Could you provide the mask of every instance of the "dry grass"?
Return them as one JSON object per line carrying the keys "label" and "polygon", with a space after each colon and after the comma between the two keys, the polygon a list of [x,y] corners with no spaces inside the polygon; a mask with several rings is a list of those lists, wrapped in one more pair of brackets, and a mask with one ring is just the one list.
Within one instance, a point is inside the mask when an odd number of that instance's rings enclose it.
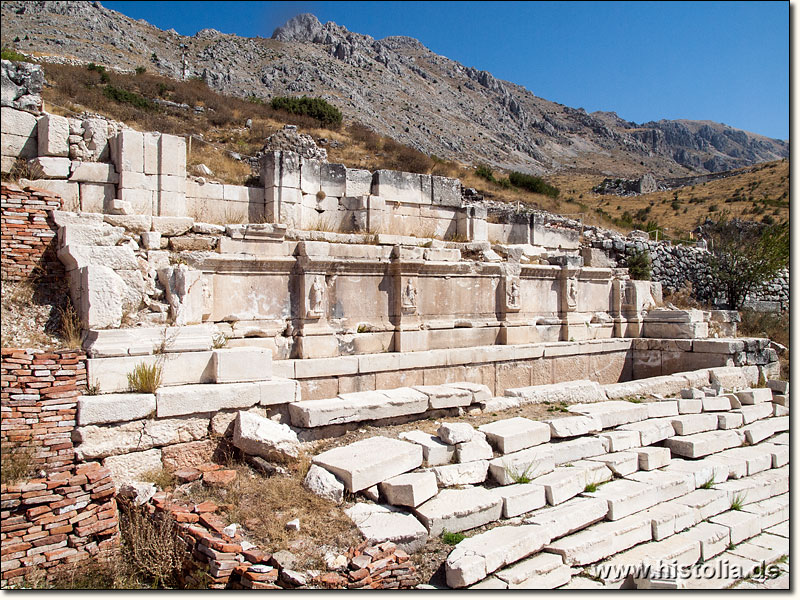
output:
{"label": "dry grass", "polygon": [[209,178],[235,185],[244,185],[251,182],[253,176],[248,164],[234,159],[226,152],[220,150],[214,146],[194,138],[192,142],[191,151],[187,157],[187,169],[189,173],[195,173],[194,167],[200,164],[204,164],[214,173]]}
{"label": "dry grass", "polygon": [[160,386],[162,381],[163,366],[160,364],[147,365],[146,363],[138,363],[134,368],[132,372],[127,374],[129,387],[132,392],[147,393],[154,394]]}
{"label": "dry grass", "polygon": [[[248,531],[248,539],[274,552],[283,549],[288,549],[306,560],[304,568],[322,568],[323,547],[334,548],[341,552],[361,541],[358,531],[339,506],[312,493],[303,486],[303,480],[311,463],[307,456],[286,466],[290,474],[266,477],[253,471],[246,465],[232,460],[227,467],[237,470],[237,479],[225,489],[205,488],[193,488],[191,495],[192,501],[212,500],[223,509],[229,522],[242,524]],[[299,532],[287,530],[284,524],[296,518],[300,520],[301,528]]]}
{"label": "dry grass", "polygon": [[58,312],[60,324],[59,329],[60,337],[68,349],[80,348],[82,344],[82,325],[78,314],[71,301],[68,299],[64,307],[58,307]]}
{"label": "dry grass", "polygon": [[4,443],[0,449],[0,480],[4,484],[11,484],[29,477],[35,473],[36,469],[35,456],[36,458],[36,452],[34,448],[27,446],[23,446],[13,443]]}
{"label": "dry grass", "polygon": [[737,327],[737,333],[739,337],[759,337],[768,338],[788,348],[779,358],[782,379],[788,380],[790,373],[789,352],[790,342],[790,319],[789,312],[775,313],[762,313],[749,310],[740,310],[741,320]]}

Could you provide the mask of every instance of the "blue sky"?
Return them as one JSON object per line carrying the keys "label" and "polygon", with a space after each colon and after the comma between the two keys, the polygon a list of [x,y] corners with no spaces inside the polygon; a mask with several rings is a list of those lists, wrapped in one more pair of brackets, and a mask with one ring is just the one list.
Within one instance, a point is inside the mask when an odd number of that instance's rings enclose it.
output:
{"label": "blue sky", "polygon": [[622,118],[640,123],[651,120],[680,118],[715,121],[774,138],[789,139],[789,2],[229,2],[189,2],[109,1],[102,4],[136,19],[142,18],[162,29],[173,28],[183,35],[192,35],[204,27],[245,36],[270,37],[274,28],[300,12],[313,12],[322,22],[333,21],[353,31],[374,36],[405,35],[417,38],[434,52],[523,86],[542,98],[577,108],[616,111]]}

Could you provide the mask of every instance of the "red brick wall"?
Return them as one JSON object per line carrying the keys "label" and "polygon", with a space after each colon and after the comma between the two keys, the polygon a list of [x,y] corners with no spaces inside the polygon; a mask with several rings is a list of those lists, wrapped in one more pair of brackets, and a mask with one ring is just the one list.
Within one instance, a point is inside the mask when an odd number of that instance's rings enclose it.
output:
{"label": "red brick wall", "polygon": [[42,270],[38,272],[53,281],[64,277],[64,269],[56,255],[56,227],[48,212],[61,209],[62,199],[51,192],[30,188],[23,189],[15,185],[4,183],[0,187],[0,275],[3,280],[16,281],[24,280],[33,274],[36,266]]}
{"label": "red brick wall", "polygon": [[0,551],[2,558],[0,573],[0,585],[4,587],[20,584],[35,570],[50,579],[66,565],[82,561],[116,547],[119,542],[118,515],[115,496],[116,490],[109,470],[98,463],[85,463],[65,471],[52,473],[45,478],[34,479],[9,485],[0,485],[2,500],[2,527],[0,531]]}
{"label": "red brick wall", "polygon": [[16,446],[34,448],[36,468],[51,472],[67,470],[74,464],[75,458],[71,435],[76,423],[77,398],[86,390],[86,356],[78,350],[63,350],[52,352],[7,348],[0,351],[0,439],[5,449]]}

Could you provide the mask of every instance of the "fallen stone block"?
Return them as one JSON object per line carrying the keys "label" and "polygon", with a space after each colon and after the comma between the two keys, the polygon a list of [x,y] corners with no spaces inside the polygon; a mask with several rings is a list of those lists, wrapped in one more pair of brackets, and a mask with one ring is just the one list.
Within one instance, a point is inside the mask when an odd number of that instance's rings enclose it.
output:
{"label": "fallen stone block", "polygon": [[561,556],[565,564],[572,566],[585,565],[591,564],[628,549],[638,544],[651,541],[652,537],[651,519],[643,514],[636,514],[617,521],[599,523],[571,535],[559,539],[545,546],[545,550]]}
{"label": "fallen stone block", "polygon": [[690,493],[675,499],[666,504],[677,503],[689,507],[695,514],[696,523],[707,519],[712,516],[729,510],[730,506],[730,501],[726,492],[714,489],[698,489]]}
{"label": "fallen stone block", "polygon": [[159,418],[163,417],[178,416],[200,413],[210,413],[225,409],[249,408],[260,403],[262,396],[262,382],[253,382],[249,383],[221,384],[194,384],[160,388],[156,393],[157,414]]}
{"label": "fallen stone block", "polygon": [[77,405],[77,422],[78,426],[132,421],[145,418],[154,413],[156,409],[156,402],[154,394],[126,394],[107,394],[99,396],[80,396]]}
{"label": "fallen stone block", "polygon": [[686,538],[698,541],[700,545],[701,560],[706,561],[724,552],[730,544],[730,529],[725,526],[706,522],[698,524],[691,528],[683,534]]}
{"label": "fallen stone block", "polygon": [[758,449],[767,453],[771,456],[773,469],[786,465],[789,461],[789,447],[785,445],[781,445],[769,443],[763,443],[758,445]]}
{"label": "fallen stone block", "polygon": [[761,527],[759,515],[741,511],[732,510],[712,517],[708,520],[711,523],[724,526],[730,531],[730,544],[737,544],[743,541],[761,533]]}
{"label": "fallen stone block", "polygon": [[671,454],[668,448],[654,447],[645,447],[632,450],[638,455],[638,464],[640,470],[648,471],[664,467],[671,463]]}
{"label": "fallen stone block", "polygon": [[571,440],[549,444],[554,454],[554,460],[556,465],[565,465],[573,463],[578,460],[600,455],[605,453],[605,447],[599,438],[593,436],[591,437],[582,437]]}
{"label": "fallen stone block", "polygon": [[354,523],[364,537],[368,544],[374,545],[388,541],[395,543],[400,549],[407,553],[414,553],[424,546],[427,540],[428,534],[425,528],[413,515],[401,511],[391,506],[362,503],[358,503],[344,511]]}
{"label": "fallen stone block", "polygon": [[605,518],[608,511],[608,503],[602,498],[577,497],[558,506],[538,510],[532,515],[524,520],[525,523],[545,526],[553,540],[575,532]]}
{"label": "fallen stone block", "polygon": [[444,443],[453,445],[470,441],[475,433],[474,428],[468,423],[442,423],[437,432],[438,436]]}
{"label": "fallen stone block", "polygon": [[784,416],[789,416],[790,412],[788,405],[788,397],[781,396],[777,396],[774,398],[786,398],[786,402],[785,405],[777,400],[773,404],[773,413],[775,417]]}
{"label": "fallen stone block", "polygon": [[506,397],[494,397],[486,401],[482,401],[479,405],[483,411],[488,413],[505,411],[514,408],[519,408],[520,403],[518,398]]}
{"label": "fallen stone block", "polygon": [[394,390],[382,391],[357,392],[341,394],[336,398],[304,401],[289,404],[289,410],[292,424],[299,427],[317,427],[327,425],[371,420],[422,413],[428,409],[428,396],[411,388],[399,388]]}
{"label": "fallen stone block", "polygon": [[392,439],[381,436],[377,436],[356,442],[349,445],[329,450],[316,456],[312,462],[325,468],[340,478],[350,492],[356,492],[416,468],[422,464],[422,449],[419,445]]}
{"label": "fallen stone block", "polygon": [[641,435],[639,431],[618,430],[601,433],[597,437],[604,440],[607,452],[614,453],[637,448],[641,446]]}
{"label": "fallen stone block", "polygon": [[617,429],[625,431],[634,431],[639,432],[642,446],[649,446],[660,441],[665,440],[674,436],[675,432],[670,418],[658,418],[656,419],[649,419],[644,421],[622,425]]}
{"label": "fallen stone block", "polygon": [[157,472],[162,470],[163,466],[161,458],[162,452],[160,448],[155,448],[143,451],[131,452],[126,454],[115,456],[110,456],[103,460],[103,466],[107,468],[111,471],[113,481],[117,487],[121,486],[132,481],[140,481],[143,475],[149,472]]}
{"label": "fallen stone block", "polygon": [[250,412],[240,411],[235,422],[232,443],[246,454],[258,456],[270,460],[279,460],[296,459],[299,455],[300,443],[295,432],[287,425],[278,423]]}
{"label": "fallen stone block", "polygon": [[758,443],[774,435],[775,431],[775,425],[771,423],[772,419],[765,419],[767,420],[758,421],[742,429],[745,435],[745,438],[748,444],[753,445]]}
{"label": "fallen stone block", "polygon": [[584,492],[586,496],[603,500],[607,503],[607,519],[613,521],[618,520],[634,513],[645,510],[664,500],[658,497],[652,487],[640,482],[620,479],[608,482],[594,492]]}
{"label": "fallen stone block", "polygon": [[429,385],[427,386],[412,386],[414,390],[421,392],[428,397],[429,409],[437,409],[468,406],[473,402],[473,394],[471,391],[450,386],[440,385]]}
{"label": "fallen stone block", "polygon": [[418,473],[408,473],[391,478],[381,483],[379,487],[389,504],[403,506],[416,507],[437,494],[438,490],[436,476],[430,472],[422,472]]}
{"label": "fallen stone block", "polygon": [[732,413],[741,413],[745,425],[748,425],[758,420],[771,417],[773,413],[772,405],[769,403],[762,403],[754,405],[747,405],[733,411]]}
{"label": "fallen stone block", "polygon": [[664,401],[646,403],[645,405],[648,411],[648,418],[655,418],[676,416],[679,414],[678,401],[674,400],[662,400]]}
{"label": "fallen stone block", "polygon": [[487,441],[484,433],[476,431],[470,441],[456,444],[456,461],[459,463],[466,463],[481,460],[491,460],[494,456],[492,448]]}
{"label": "fallen stone block", "polygon": [[479,487],[461,489],[446,489],[414,510],[416,515],[432,536],[438,536],[445,530],[452,532],[459,532],[475,528],[500,519],[502,512],[502,500],[485,488]]}
{"label": "fallen stone block", "polygon": [[599,420],[593,417],[581,416],[574,416],[555,419],[545,421],[550,427],[550,438],[569,438],[598,432],[602,430],[602,426]]}
{"label": "fallen stone block", "polygon": [[648,409],[646,404],[642,404],[618,400],[612,400],[589,405],[580,404],[568,407],[568,411],[594,417],[600,420],[601,424],[604,429],[641,421],[648,419]]}
{"label": "fallen stone block", "polygon": [[544,487],[547,501],[547,503],[553,506],[562,503],[583,492],[586,487],[586,473],[583,469],[575,467],[559,467],[550,473],[533,479],[531,483]]}
{"label": "fallen stone block", "polygon": [[712,412],[727,411],[732,408],[730,400],[727,396],[714,396],[712,397],[707,397],[702,400],[703,412]]}
{"label": "fallen stone block", "polygon": [[681,399],[702,399],[706,396],[702,389],[692,388],[685,388],[680,391],[680,395]]}
{"label": "fallen stone block", "polygon": [[554,470],[555,466],[553,449],[549,445],[530,448],[506,455],[489,461],[489,470],[493,479],[501,485],[509,485],[513,483],[520,483],[524,479],[530,480],[534,478],[548,473]]}
{"label": "fallen stone block", "polygon": [[435,475],[437,483],[441,487],[448,487],[466,485],[481,484],[486,480],[489,468],[489,460],[479,460],[473,462],[449,464],[431,467],[428,470]]}
{"label": "fallen stone block", "polygon": [[718,453],[718,454],[706,456],[703,460],[710,465],[718,465],[723,469],[727,469],[728,473],[728,479],[738,479],[747,476],[747,462],[745,458],[741,456],[725,455]]}
{"label": "fallen stone block", "polygon": [[521,417],[514,417],[479,426],[478,430],[485,434],[489,442],[501,453],[508,454],[550,441],[551,429],[548,424],[531,420]]}
{"label": "fallen stone block", "polygon": [[670,450],[672,454],[689,458],[699,458],[710,454],[714,454],[730,448],[741,446],[742,442],[741,438],[733,431],[729,430],[723,431],[711,431],[685,436],[678,436],[667,439],[664,443]]}
{"label": "fallen stone block", "polygon": [[537,590],[557,588],[568,583],[571,578],[571,569],[562,563],[559,556],[546,552],[542,552],[535,556],[520,562],[509,568],[496,573],[496,578],[507,583],[509,589],[530,589]]}
{"label": "fallen stone block", "polygon": [[473,584],[506,565],[513,563],[540,550],[550,539],[545,527],[534,525],[521,525],[519,526],[502,526],[466,539],[459,543],[448,556],[445,562],[445,574],[448,587],[461,588]]}
{"label": "fallen stone block", "polygon": [[516,484],[494,488],[491,491],[501,498],[503,502],[503,518],[511,518],[529,512],[542,507],[546,505],[546,496],[544,487],[533,483],[527,483],[523,484]]}
{"label": "fallen stone block", "polygon": [[754,405],[766,402],[772,402],[772,391],[768,388],[755,388],[753,389],[748,389],[737,392],[735,394],[743,406],[748,405]]}
{"label": "fallen stone block", "polygon": [[304,480],[304,486],[313,493],[321,497],[332,501],[337,504],[341,504],[343,500],[345,487],[333,474],[319,466],[312,464]]}
{"label": "fallen stone block", "polygon": [[696,414],[692,415],[686,415],[675,417],[670,419],[676,435],[684,436],[707,431],[712,431],[717,429],[718,419],[716,415],[702,414]]}
{"label": "fallen stone block", "polygon": [[634,452],[617,452],[593,457],[586,459],[589,461],[595,461],[605,465],[615,474],[622,477],[633,473],[638,470],[639,456]]}
{"label": "fallen stone block", "polygon": [[740,367],[718,367],[709,369],[709,378],[711,385],[716,384],[727,390],[738,390],[748,388],[749,384],[745,375]]}
{"label": "fallen stone block", "polygon": [[444,443],[437,437],[418,430],[408,432],[403,432],[399,434],[400,438],[419,445],[422,447],[423,455],[423,459],[428,466],[444,465],[450,463],[454,456],[455,452],[455,447]]}
{"label": "fallen stone block", "polygon": [[605,401],[607,398],[600,385],[596,382],[585,380],[578,380],[563,383],[506,389],[504,395],[519,398],[521,404],[540,403],[550,402],[555,403],[589,403]]}

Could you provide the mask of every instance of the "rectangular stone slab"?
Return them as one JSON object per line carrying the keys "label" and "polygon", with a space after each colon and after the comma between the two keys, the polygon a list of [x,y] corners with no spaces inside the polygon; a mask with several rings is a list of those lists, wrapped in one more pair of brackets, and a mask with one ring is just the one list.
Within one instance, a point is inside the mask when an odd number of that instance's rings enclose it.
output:
{"label": "rectangular stone slab", "polygon": [[108,394],[93,396],[82,396],[78,399],[77,422],[79,426],[131,421],[145,418],[156,411],[156,405],[155,394],[126,394]]}
{"label": "rectangular stone slab", "polygon": [[356,442],[347,446],[331,449],[313,458],[312,462],[327,469],[340,478],[349,492],[356,492],[416,468],[422,464],[422,449],[419,445],[380,436]]}
{"label": "rectangular stone slab", "polygon": [[448,464],[431,467],[429,471],[433,473],[439,486],[444,487],[479,484],[486,480],[489,467],[489,460],[479,460],[465,463]]}
{"label": "rectangular stone slab", "polygon": [[393,505],[416,507],[432,497],[438,493],[437,483],[435,475],[429,472],[407,473],[388,479],[380,484],[380,488],[389,503]]}
{"label": "rectangular stone slab", "polygon": [[708,522],[728,527],[730,533],[730,544],[737,544],[745,540],[761,533],[762,529],[759,515],[742,511],[733,510],[711,517]]}
{"label": "rectangular stone slab", "polygon": [[399,548],[408,553],[413,553],[423,547],[427,539],[428,535],[426,530],[413,515],[401,511],[391,506],[362,503],[358,503],[344,511],[356,525],[363,536],[371,544],[377,544],[386,541],[391,541],[397,544]]}
{"label": "rectangular stone slab", "polygon": [[552,539],[556,539],[582,529],[604,518],[608,511],[608,505],[604,499],[583,497],[576,497],[559,506],[537,510],[534,514],[524,520],[525,523],[538,524],[547,527]]}
{"label": "rectangular stone slab", "polygon": [[671,460],[671,454],[668,448],[654,447],[646,447],[633,450],[639,457],[639,470],[648,471],[663,467],[669,464]]}
{"label": "rectangular stone slab", "polygon": [[554,454],[555,464],[560,465],[573,463],[578,460],[600,455],[606,453],[605,448],[602,442],[599,438],[593,436],[591,437],[582,437],[567,441],[549,444]]}
{"label": "rectangular stone slab", "polygon": [[559,438],[567,438],[585,435],[598,432],[602,430],[602,425],[598,419],[588,416],[572,416],[559,418],[546,421],[550,427],[550,436],[552,439]]}
{"label": "rectangular stone slab", "polygon": [[555,467],[553,450],[550,444],[527,449],[500,457],[494,459],[489,462],[489,469],[493,479],[502,485],[509,485],[513,483],[520,483],[519,479],[524,476],[530,480],[538,476],[551,472]]}
{"label": "rectangular stone slab", "polygon": [[624,476],[629,475],[638,471],[639,465],[639,455],[631,451],[616,452],[589,458],[587,460],[604,464],[615,474],[619,476]]}
{"label": "rectangular stone slab", "polygon": [[418,518],[427,529],[430,536],[438,536],[445,530],[452,532],[459,532],[475,528],[500,519],[502,512],[502,500],[485,488],[479,487],[461,489],[446,489],[414,510]]}
{"label": "rectangular stone slab", "polygon": [[399,388],[395,390],[359,392],[341,394],[336,398],[304,401],[290,404],[289,409],[292,424],[299,427],[316,427],[334,424],[354,422],[423,413],[428,409],[428,396],[411,388]]}
{"label": "rectangular stone slab", "polygon": [[586,380],[576,380],[576,381],[519,388],[505,389],[505,395],[519,398],[521,404],[540,403],[548,402],[585,403],[601,402],[607,399],[601,387],[597,382]]}
{"label": "rectangular stone slab", "polygon": [[545,490],[547,502],[553,506],[564,502],[584,491],[586,484],[586,471],[577,467],[559,467],[552,472],[532,480],[531,483],[543,486]]}
{"label": "rectangular stone slab", "polygon": [[400,438],[412,442],[421,446],[423,451],[423,458],[428,466],[444,465],[450,463],[455,453],[455,446],[446,444],[438,437],[419,430],[408,432],[403,432],[399,434]]}
{"label": "rectangular stone slab", "polygon": [[[535,556],[520,562],[509,568],[503,570],[496,573],[497,578],[509,584],[509,589],[528,589],[520,587],[532,579],[542,577],[555,571],[564,566],[560,556],[547,552],[541,552]],[[541,587],[529,589],[550,589]]]}
{"label": "rectangular stone slab", "polygon": [[584,404],[580,404],[567,408],[571,412],[592,416],[594,416],[600,420],[603,428],[609,428],[616,427],[620,425],[642,421],[648,419],[649,413],[647,404],[635,403],[622,400],[612,400],[588,405]]}
{"label": "rectangular stone slab", "polygon": [[413,389],[428,396],[430,409],[437,409],[467,406],[471,404],[473,399],[473,394],[467,390],[441,385],[425,385],[421,386],[413,386]]}
{"label": "rectangular stone slab", "polygon": [[491,490],[503,500],[503,518],[509,518],[514,517],[542,507],[546,505],[546,494],[543,486],[530,483],[525,484],[517,484],[495,488]]}
{"label": "rectangular stone slab", "polygon": [[551,430],[549,425],[521,417],[514,417],[479,426],[478,430],[486,434],[488,440],[500,453],[507,454],[550,441]]}
{"label": "rectangular stone slab", "polygon": [[737,447],[742,445],[742,441],[734,431],[726,430],[704,432],[686,436],[675,436],[664,441],[665,446],[669,448],[673,455],[677,455],[689,458],[697,458],[720,452],[729,448]]}
{"label": "rectangular stone slab", "polygon": [[682,436],[689,435],[706,431],[712,431],[717,429],[718,419],[716,415],[710,414],[691,414],[671,418],[670,420],[677,435]]}
{"label": "rectangular stone slab", "polygon": [[649,419],[639,422],[622,425],[617,429],[627,431],[639,431],[642,446],[648,446],[674,436],[675,432],[670,418],[657,418],[655,419]]}

